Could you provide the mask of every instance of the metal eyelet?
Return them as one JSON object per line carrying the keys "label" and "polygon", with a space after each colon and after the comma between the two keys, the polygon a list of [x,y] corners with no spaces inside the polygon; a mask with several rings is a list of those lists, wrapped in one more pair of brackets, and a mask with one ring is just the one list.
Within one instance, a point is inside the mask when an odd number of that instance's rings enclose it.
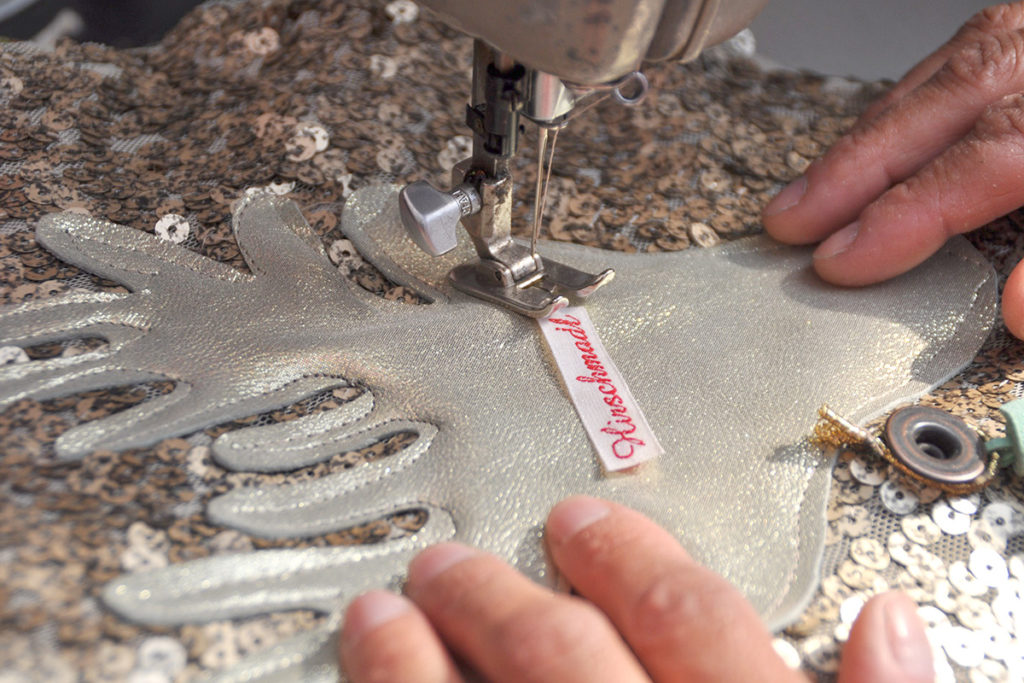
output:
{"label": "metal eyelet", "polygon": [[986,471],[985,447],[981,436],[959,418],[939,409],[922,406],[911,406],[895,411],[889,418],[884,429],[885,439],[894,457],[910,470],[920,476],[942,484],[967,484],[984,475]]}

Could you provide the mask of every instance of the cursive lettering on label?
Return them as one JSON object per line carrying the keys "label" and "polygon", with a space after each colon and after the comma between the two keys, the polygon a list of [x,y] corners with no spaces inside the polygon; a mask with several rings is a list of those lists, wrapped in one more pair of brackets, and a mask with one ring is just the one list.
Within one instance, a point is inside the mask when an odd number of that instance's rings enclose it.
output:
{"label": "cursive lettering on label", "polygon": [[627,459],[633,456],[636,447],[646,445],[643,440],[628,436],[635,432],[636,428],[627,408],[624,404],[615,383],[609,376],[591,343],[586,332],[581,326],[581,321],[574,316],[568,315],[562,318],[552,318],[550,322],[556,325],[555,331],[567,333],[578,340],[574,345],[581,353],[580,357],[590,374],[586,376],[577,376],[575,381],[596,384],[598,391],[605,395],[602,400],[608,405],[611,417],[600,431],[605,434],[617,437],[611,444],[612,453],[616,458]]}
{"label": "cursive lettering on label", "polygon": [[661,449],[629,391],[600,341],[584,308],[563,309],[560,315],[541,322],[541,327],[569,388],[570,395],[593,443],[607,469],[612,470],[624,469],[662,453]]}

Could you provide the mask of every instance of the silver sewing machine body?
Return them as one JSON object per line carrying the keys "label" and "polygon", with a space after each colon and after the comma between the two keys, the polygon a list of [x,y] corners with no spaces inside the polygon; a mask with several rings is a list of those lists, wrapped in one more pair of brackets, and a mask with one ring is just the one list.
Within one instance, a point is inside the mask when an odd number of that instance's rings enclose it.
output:
{"label": "silver sewing machine body", "polygon": [[[405,228],[420,247],[436,256],[455,248],[459,223],[468,231],[481,260],[456,267],[450,275],[455,288],[532,317],[544,317],[568,303],[570,296],[585,297],[613,278],[611,269],[593,275],[537,255],[536,241],[557,133],[571,118],[603,98],[614,97],[627,105],[638,103],[647,92],[647,81],[638,70],[643,61],[692,60],[707,46],[722,41],[747,26],[768,0],[419,0],[448,23],[475,37],[472,93],[465,120],[474,135],[472,156],[453,167],[453,190],[441,191],[422,181],[407,186],[400,194],[400,211]],[[533,238],[528,246],[511,238],[513,187],[509,163],[517,152],[524,118],[539,126],[538,175],[534,206]]]}

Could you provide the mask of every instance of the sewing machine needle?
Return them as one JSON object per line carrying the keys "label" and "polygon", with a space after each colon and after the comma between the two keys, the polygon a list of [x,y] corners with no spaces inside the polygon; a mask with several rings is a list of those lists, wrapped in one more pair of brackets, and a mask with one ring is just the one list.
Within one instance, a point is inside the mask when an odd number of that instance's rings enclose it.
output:
{"label": "sewing machine needle", "polygon": [[[531,239],[531,253],[535,258],[537,255],[536,246],[545,205],[559,128],[552,129],[540,126],[538,137],[538,164],[534,206],[533,225]],[[548,143],[550,135],[550,149],[546,159],[545,154]]]}

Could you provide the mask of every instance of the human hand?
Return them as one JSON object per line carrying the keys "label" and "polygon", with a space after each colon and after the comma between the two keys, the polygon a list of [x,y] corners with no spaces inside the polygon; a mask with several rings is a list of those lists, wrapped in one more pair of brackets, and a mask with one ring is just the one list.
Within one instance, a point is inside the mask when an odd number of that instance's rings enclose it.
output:
{"label": "human hand", "polygon": [[[988,8],[971,19],[950,41],[911,70],[888,94],[869,107],[851,131],[766,206],[763,218],[767,232],[782,242],[798,244],[824,240],[814,253],[815,269],[825,280],[843,285],[866,285],[898,275],[928,258],[951,236],[984,225],[1024,204],[1024,7],[1024,1]],[[1017,266],[1006,285],[1002,305],[1005,324],[1014,335],[1024,339],[1024,267]]]}
{"label": "human hand", "polygon": [[[748,602],[722,578],[694,562],[671,535],[640,514],[621,505],[580,496],[556,504],[546,523],[546,540],[552,559],[580,597],[555,593],[528,580],[495,557],[455,543],[428,548],[410,564],[406,598],[382,591],[370,592],[351,602],[339,640],[342,665],[354,683],[377,681],[450,682],[463,680],[454,659],[464,661],[491,681],[685,681],[806,681],[800,673],[787,667],[772,648],[771,637]],[[913,602],[899,593],[885,593],[868,601],[853,627],[842,658],[839,683],[925,682],[934,680],[931,651]]]}

